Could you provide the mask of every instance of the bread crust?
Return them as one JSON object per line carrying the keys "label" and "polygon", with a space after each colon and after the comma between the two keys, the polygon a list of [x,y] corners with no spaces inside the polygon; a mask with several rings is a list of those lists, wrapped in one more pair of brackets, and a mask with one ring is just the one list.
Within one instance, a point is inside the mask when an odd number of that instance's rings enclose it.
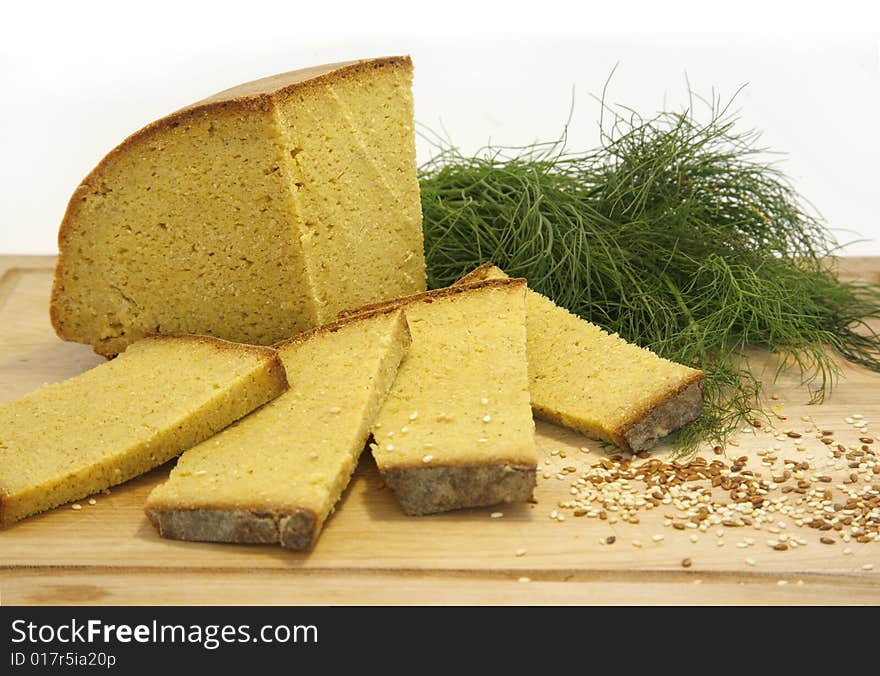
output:
{"label": "bread crust", "polygon": [[261,354],[268,357],[277,356],[277,350],[270,346],[264,346],[240,343],[219,338],[200,334],[171,333],[167,334],[149,334],[137,342],[146,341],[176,341],[197,343],[201,343],[220,350],[227,350],[243,352],[255,354]]}
{"label": "bread crust", "polygon": [[536,482],[536,467],[497,462],[473,465],[417,467],[406,467],[382,470],[382,475],[386,484],[393,492],[403,512],[408,515],[424,515],[464,508],[488,506],[502,503],[527,501],[532,497]]}
{"label": "bread crust", "polygon": [[501,270],[493,262],[487,262],[482,264],[456,281],[452,286],[465,285],[470,285],[490,278],[489,276],[492,271],[496,269]]}
{"label": "bread crust", "polygon": [[[106,166],[117,156],[160,131],[177,126],[189,119],[227,109],[267,111],[272,107],[276,98],[287,97],[302,89],[318,86],[373,69],[388,68],[412,68],[411,58],[406,55],[334,63],[292,71],[256,80],[225,90],[180,109],[143,127],[130,135],[103,157],[75,189],[67,205],[58,233],[59,254],[54,277],[49,310],[50,321],[57,335],[64,340],[87,342],[67,331],[60,300],[64,295],[63,274],[66,270],[65,246],[83,199],[91,195]],[[99,345],[92,345],[96,352],[108,357],[114,355],[106,351],[99,351]]]}
{"label": "bread crust", "polygon": [[662,437],[696,419],[702,410],[703,400],[703,385],[706,375],[702,372],[698,372],[671,392],[656,399],[631,417],[629,421],[615,430],[618,445],[625,450],[636,452],[653,447]]}
{"label": "bread crust", "polygon": [[[301,343],[320,334],[332,333],[354,322],[365,320],[384,314],[403,314],[402,309],[394,304],[385,307],[345,316],[331,323],[316,327],[274,344],[271,349],[278,350],[291,345]],[[408,345],[411,340],[409,328],[404,319],[404,330]]]}
{"label": "bread crust", "polygon": [[496,288],[502,289],[509,288],[513,289],[526,286],[526,280],[521,278],[507,278],[503,279],[490,279],[467,285],[446,287],[367,305],[340,312],[338,316],[341,321],[391,309],[398,308],[417,302],[432,302],[436,300],[478,290]]}
{"label": "bread crust", "polygon": [[301,550],[309,549],[315,541],[320,529],[316,514],[311,510],[300,508],[287,512],[270,512],[258,510],[213,508],[203,508],[190,510],[153,508],[146,510],[146,514],[157,529],[161,537],[180,540],[248,544],[279,544],[286,549]]}

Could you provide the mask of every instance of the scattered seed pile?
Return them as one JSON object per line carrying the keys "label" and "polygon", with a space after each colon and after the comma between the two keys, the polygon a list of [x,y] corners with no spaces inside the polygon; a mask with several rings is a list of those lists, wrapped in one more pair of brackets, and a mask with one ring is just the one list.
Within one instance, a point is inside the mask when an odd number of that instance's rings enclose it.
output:
{"label": "scattered seed pile", "polygon": [[[880,463],[874,438],[868,435],[867,421],[857,415],[845,419],[851,430],[843,436],[859,435],[857,443],[840,443],[830,429],[818,428],[809,416],[801,419],[805,424],[801,430],[780,429],[756,419],[742,433],[770,435],[773,441],[750,456],[728,457],[720,446],[715,446],[709,460],[701,455],[687,462],[657,459],[644,452],[635,457],[618,454],[602,458],[579,470],[563,451],[552,451],[544,466],[543,479],[568,481],[570,498],[557,503],[548,514],[552,520],[564,521],[569,517],[595,518],[617,526],[618,534],[599,538],[600,545],[612,545],[621,540],[621,525],[638,524],[644,513],[663,510],[663,526],[688,536],[695,543],[704,537],[714,537],[719,548],[731,544],[743,549],[756,546],[756,537],[743,537],[732,543],[727,535],[739,529],[738,536],[756,530],[768,533],[765,545],[774,551],[783,552],[816,543],[826,545],[844,544],[843,555],[853,554],[847,543],[867,543],[880,540]],[[654,543],[662,542],[666,536],[660,533],[651,536]],[[639,549],[646,544],[634,538],[630,544]],[[680,565],[689,569],[693,563],[688,557]],[[749,556],[745,563],[754,566],[757,562]],[[740,443],[733,438],[729,444],[735,449]],[[777,420],[786,420],[785,416],[776,413]]]}

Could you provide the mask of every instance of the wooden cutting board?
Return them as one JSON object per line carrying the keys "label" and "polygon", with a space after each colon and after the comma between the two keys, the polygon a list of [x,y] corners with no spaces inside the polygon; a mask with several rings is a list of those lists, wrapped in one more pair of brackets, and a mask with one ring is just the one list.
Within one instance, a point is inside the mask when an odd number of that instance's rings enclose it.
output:
{"label": "wooden cutting board", "polygon": [[[537,422],[541,464],[535,505],[519,504],[426,517],[403,517],[366,453],[348,490],[313,551],[299,555],[273,546],[241,546],[178,542],[160,539],[142,512],[145,495],[170,472],[167,465],[100,496],[77,512],[67,506],[28,519],[0,533],[0,604],[554,604],[743,603],[880,604],[880,542],[821,545],[819,531],[786,523],[787,531],[808,543],[781,553],[765,545],[770,534],[749,528],[732,529],[719,539],[714,528],[703,534],[665,527],[662,508],[642,514],[638,525],[584,518],[550,519],[550,512],[569,497],[571,478],[556,478],[563,466],[575,466],[579,474],[607,453],[599,444],[561,428]],[[61,380],[101,363],[88,346],[60,342],[50,327],[47,308],[54,262],[52,257],[0,257],[0,403],[21,396],[43,383]],[[880,435],[880,374],[844,364],[840,382],[824,405],[806,406],[806,393],[791,376],[769,386],[770,403],[792,428],[809,426],[800,416],[811,416],[817,428],[834,430],[837,443],[858,444],[858,436]],[[756,451],[778,445],[780,454],[813,455],[816,466],[824,466],[823,446],[813,434],[781,442],[759,429],[737,435],[738,447],[728,447],[728,457],[750,455],[750,466],[761,467]],[[840,263],[844,274],[880,282],[880,259],[848,259]],[[854,414],[875,422],[860,432],[844,419]],[[767,378],[772,379],[772,360],[765,356]],[[822,469],[839,481],[842,470]],[[670,450],[662,446],[654,455],[662,457]],[[693,563],[687,570],[680,564],[685,557]],[[599,544],[612,534],[615,544]],[[808,450],[795,451],[796,441]]]}

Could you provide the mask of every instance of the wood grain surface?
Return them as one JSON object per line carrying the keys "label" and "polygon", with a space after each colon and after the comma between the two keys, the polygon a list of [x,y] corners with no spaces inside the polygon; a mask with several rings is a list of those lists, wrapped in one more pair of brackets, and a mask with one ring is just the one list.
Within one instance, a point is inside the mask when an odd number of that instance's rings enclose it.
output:
{"label": "wood grain surface", "polygon": [[[818,531],[788,523],[785,530],[808,541],[806,545],[780,553],[765,545],[768,533],[741,527],[718,538],[713,527],[709,532],[679,531],[665,526],[662,508],[642,514],[639,524],[611,523],[593,518],[550,519],[551,511],[568,498],[572,480],[556,478],[563,466],[575,466],[579,473],[612,451],[573,432],[538,421],[538,442],[542,459],[535,504],[518,504],[425,517],[403,517],[367,453],[363,456],[352,483],[313,551],[301,555],[271,546],[242,546],[179,542],[160,539],[142,512],[145,495],[170,471],[170,464],[99,496],[76,512],[68,505],[25,520],[0,533],[0,603],[7,604],[449,604],[880,604],[880,542],[820,544]],[[47,318],[53,257],[0,257],[0,402],[14,399],[45,383],[68,378],[102,362],[88,347],[57,340]],[[766,373],[771,405],[789,426],[834,430],[836,442],[851,445],[880,428],[880,375],[842,363],[840,380],[824,404],[808,406],[806,392],[791,375],[772,382],[775,364],[770,355],[756,355],[756,365]],[[826,447],[813,435],[782,441],[758,428],[738,435],[727,456],[747,455],[760,468],[756,451],[778,446],[778,455],[810,456],[822,464]],[[842,259],[841,276],[880,281],[880,259]],[[856,414],[869,421],[866,430],[859,431],[844,420]],[[662,458],[670,449],[662,446],[652,454]],[[617,538],[613,545],[599,544],[612,534]],[[680,566],[685,557],[692,561],[690,569]]]}

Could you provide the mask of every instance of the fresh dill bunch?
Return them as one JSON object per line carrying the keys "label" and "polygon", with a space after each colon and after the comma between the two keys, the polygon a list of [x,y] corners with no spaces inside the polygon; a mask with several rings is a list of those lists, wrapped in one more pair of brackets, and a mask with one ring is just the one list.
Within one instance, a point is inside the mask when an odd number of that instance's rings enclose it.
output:
{"label": "fresh dill bunch", "polygon": [[530,287],[587,320],[670,359],[706,370],[706,405],[700,418],[679,434],[680,447],[693,449],[698,441],[721,441],[760,406],[761,383],[745,359],[748,347],[763,347],[781,356],[783,366],[797,369],[814,402],[822,400],[838,375],[834,354],[880,371],[880,336],[864,322],[880,316],[880,287],[838,280],[832,264],[837,244],[822,221],[758,144],[757,132],[737,130],[737,117],[713,98],[707,122],[700,122],[691,108],[644,119],[627,109],[603,108],[600,147],[579,154],[567,151],[564,140],[516,148],[490,147],[470,158],[448,143],[439,142],[436,155],[420,169],[429,286],[445,287],[484,261],[493,261],[510,275],[528,278]]}

